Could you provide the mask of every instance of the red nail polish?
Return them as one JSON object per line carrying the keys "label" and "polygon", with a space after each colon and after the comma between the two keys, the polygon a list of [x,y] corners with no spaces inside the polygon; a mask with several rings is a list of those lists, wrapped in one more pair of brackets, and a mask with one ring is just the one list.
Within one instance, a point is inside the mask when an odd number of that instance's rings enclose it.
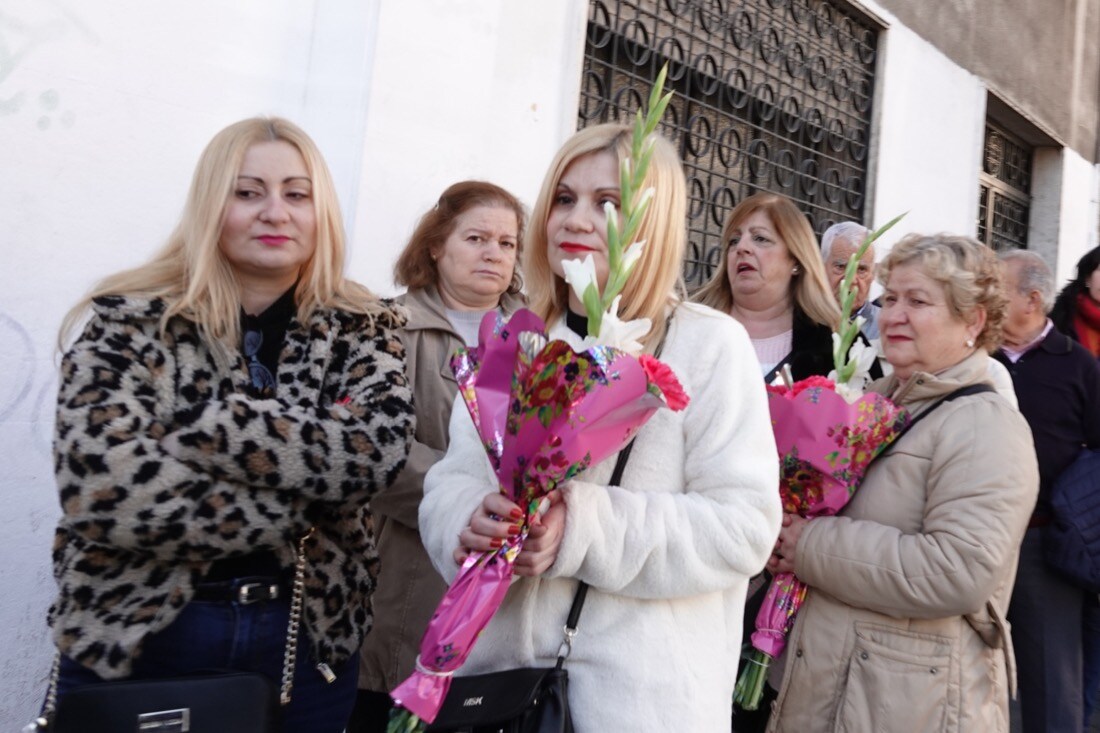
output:
{"label": "red nail polish", "polygon": [[521,509],[517,508],[513,508],[510,512],[510,516],[515,519],[522,519],[524,515]]}
{"label": "red nail polish", "polygon": [[493,538],[490,542],[490,547],[496,549],[502,547],[503,543],[503,540],[499,538]]}
{"label": "red nail polish", "polygon": [[512,524],[508,529],[509,535],[514,536],[519,534],[521,530],[521,524]]}

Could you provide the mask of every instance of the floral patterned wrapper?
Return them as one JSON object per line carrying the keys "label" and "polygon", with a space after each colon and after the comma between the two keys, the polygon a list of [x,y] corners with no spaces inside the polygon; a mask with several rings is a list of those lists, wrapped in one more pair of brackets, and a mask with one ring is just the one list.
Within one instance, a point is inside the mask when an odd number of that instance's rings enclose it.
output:
{"label": "floral patterned wrapper", "polygon": [[610,347],[596,347],[578,352],[563,340],[546,341],[544,322],[528,310],[520,310],[507,321],[489,313],[481,323],[478,348],[458,350],[451,363],[463,398],[495,472],[501,491],[527,511],[519,534],[494,552],[470,554],[433,615],[421,644],[416,671],[390,693],[397,704],[424,721],[433,722],[450,686],[450,674],[464,663],[478,636],[502,602],[513,573],[513,564],[522,547],[543,496],[620,449],[659,407],[683,408],[688,400],[668,366],[646,355],[637,358]]}
{"label": "floral patterned wrapper", "polygon": [[[780,491],[784,511],[807,517],[835,515],[848,503],[872,460],[891,443],[908,420],[907,413],[881,395],[869,393],[850,403],[837,393],[831,380],[812,376],[789,387],[768,387],[769,406],[780,462]],[[806,597],[806,586],[792,574],[782,573],[774,577],[756,618],[749,664],[738,681],[734,701],[743,709],[754,710],[759,703],[769,662],[782,653],[796,614]]]}

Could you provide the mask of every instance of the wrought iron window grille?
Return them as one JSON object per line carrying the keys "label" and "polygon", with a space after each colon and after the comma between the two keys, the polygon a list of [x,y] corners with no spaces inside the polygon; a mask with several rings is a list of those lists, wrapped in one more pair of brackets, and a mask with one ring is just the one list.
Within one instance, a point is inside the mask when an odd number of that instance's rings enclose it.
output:
{"label": "wrought iron window grille", "polygon": [[743,198],[764,189],[794,198],[818,235],[838,220],[862,221],[864,214],[878,28],[849,6],[832,0],[591,0],[577,128],[609,121],[628,121],[643,102],[659,69],[667,61],[670,65],[668,88],[675,93],[660,130],[679,148],[688,182],[688,247],[683,274],[690,290],[708,281],[721,255],[721,226],[728,212]]}

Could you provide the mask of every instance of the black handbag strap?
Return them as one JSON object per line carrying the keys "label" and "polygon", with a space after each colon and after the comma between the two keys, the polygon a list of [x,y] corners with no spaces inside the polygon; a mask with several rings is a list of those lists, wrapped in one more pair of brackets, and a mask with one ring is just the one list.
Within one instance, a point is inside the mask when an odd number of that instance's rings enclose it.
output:
{"label": "black handbag strap", "polygon": [[[579,581],[578,586],[567,619],[564,630],[565,637],[559,651],[555,669],[561,669],[571,650],[572,640],[576,633],[580,615],[584,605],[589,585],[583,581]],[[619,452],[609,485],[619,485],[624,469],[635,442],[633,439]]]}
{"label": "black handbag strap", "polygon": [[880,457],[891,450],[910,429],[940,406],[961,397],[977,394],[996,391],[992,386],[986,383],[979,383],[962,387],[950,393],[936,402],[926,409],[913,417],[899,432],[894,439],[876,458]]}
{"label": "black handbag strap", "polygon": [[[565,637],[559,651],[555,669],[561,669],[571,650],[572,640],[576,634],[579,618],[583,608],[589,587],[587,583],[580,580],[564,628]],[[619,453],[608,485],[620,485],[623,473],[636,439],[632,439]],[[654,351],[654,357],[659,358],[663,350],[676,308],[672,307],[666,317],[664,335]]]}

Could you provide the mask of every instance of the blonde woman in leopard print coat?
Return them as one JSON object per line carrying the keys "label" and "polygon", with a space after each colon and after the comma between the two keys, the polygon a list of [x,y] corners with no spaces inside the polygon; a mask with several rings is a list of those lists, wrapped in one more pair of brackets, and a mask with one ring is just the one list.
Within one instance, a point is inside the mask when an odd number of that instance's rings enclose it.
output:
{"label": "blonde woman in leopard print coat", "polygon": [[150,264],[110,277],[69,314],[63,335],[91,308],[90,319],[63,359],[56,428],[56,472],[63,514],[54,541],[54,571],[60,590],[49,617],[60,655],[60,697],[77,685],[112,679],[166,677],[215,668],[260,672],[279,684],[290,604],[290,590],[299,540],[307,534],[303,615],[292,701],[282,708],[284,731],[341,732],[356,690],[356,650],[371,625],[370,603],[377,563],[366,517],[370,496],[393,481],[404,465],[413,426],[411,397],[406,383],[401,312],[341,276],[345,246],[331,177],[316,147],[303,131],[282,119],[241,121],[218,133],[200,158],[180,226]]}

